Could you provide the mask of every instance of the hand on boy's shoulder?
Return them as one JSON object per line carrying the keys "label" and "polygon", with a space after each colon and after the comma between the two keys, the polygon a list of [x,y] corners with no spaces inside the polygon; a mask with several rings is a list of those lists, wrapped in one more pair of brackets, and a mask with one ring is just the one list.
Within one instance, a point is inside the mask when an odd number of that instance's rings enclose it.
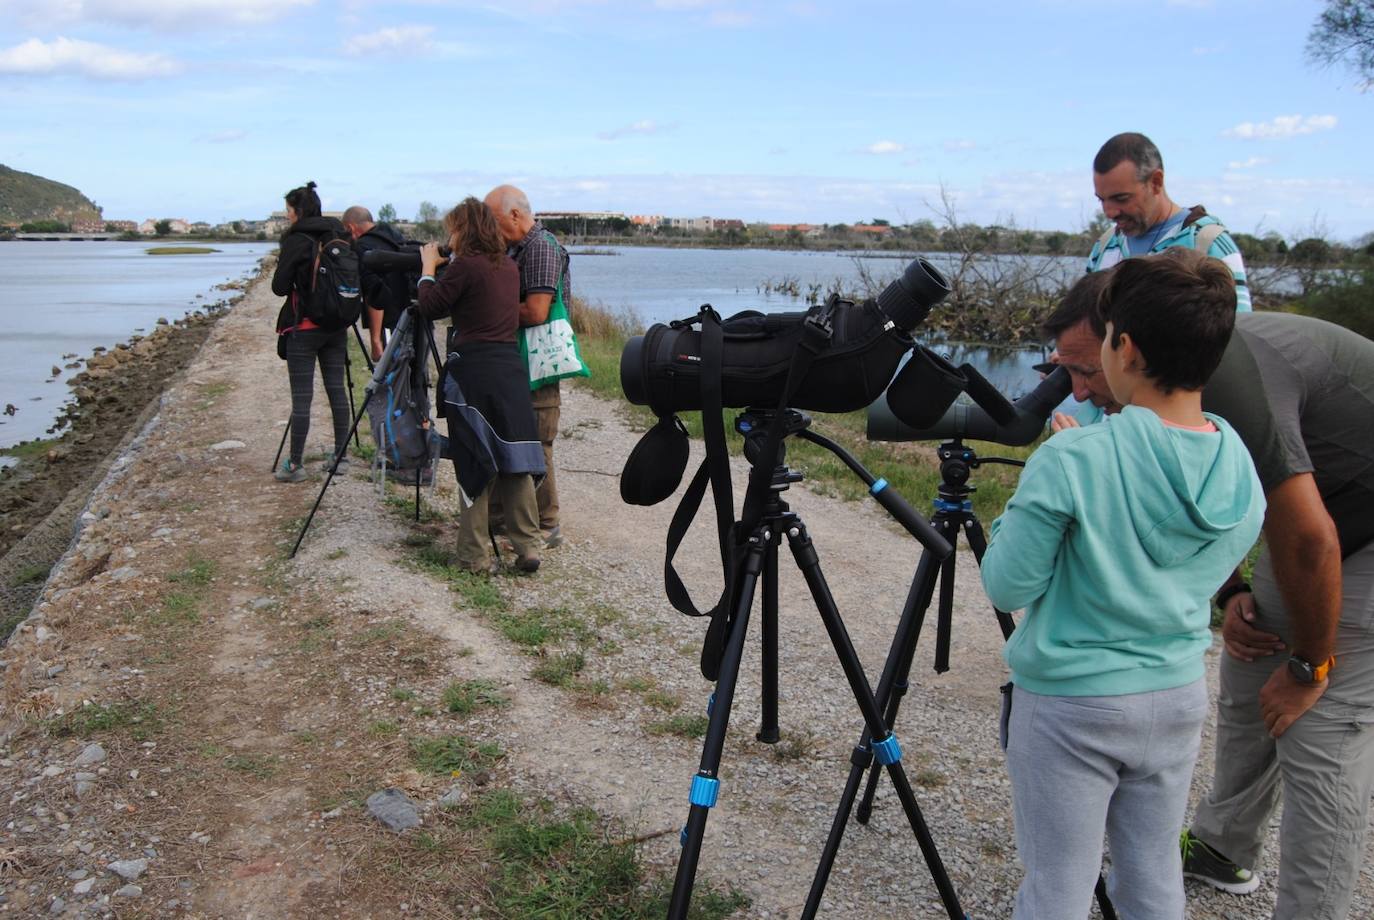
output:
{"label": "hand on boy's shoulder", "polygon": [[1052,432],[1057,433],[1068,429],[1081,427],[1077,419],[1061,411],[1055,411],[1052,416],[1051,425]]}

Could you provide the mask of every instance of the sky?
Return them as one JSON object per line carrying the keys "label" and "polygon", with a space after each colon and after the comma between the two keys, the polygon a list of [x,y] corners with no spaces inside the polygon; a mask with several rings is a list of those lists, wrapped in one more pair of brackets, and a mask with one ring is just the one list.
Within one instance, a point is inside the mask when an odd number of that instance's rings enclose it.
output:
{"label": "sky", "polygon": [[525,189],[535,210],[590,210],[779,222],[842,223],[955,218],[1039,230],[1080,230],[1098,213],[1091,182],[1091,159],[1108,136],[1141,130],[1160,146],[1170,195],[1180,205],[1203,204],[1236,232],[1352,240],[1374,230],[1374,98],[1350,71],[1308,64],[1305,40],[1323,5],[1315,0],[1182,0],[1105,4],[1098,0],[983,0],[977,3],[700,0],[524,0],[0,0],[0,163],[75,186],[103,207],[106,219],[184,218],[213,221],[265,218],[291,187],[316,180],[326,209],[389,204],[405,219],[425,200],[442,207],[509,181]]}

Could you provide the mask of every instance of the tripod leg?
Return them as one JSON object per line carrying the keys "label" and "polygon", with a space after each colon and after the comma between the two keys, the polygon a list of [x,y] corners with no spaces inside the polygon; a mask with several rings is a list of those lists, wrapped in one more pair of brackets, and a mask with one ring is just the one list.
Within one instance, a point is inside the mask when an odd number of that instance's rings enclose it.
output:
{"label": "tripod leg", "polygon": [[[345,348],[345,360],[346,386],[349,403],[350,413],[356,414],[354,402],[354,388],[351,373],[351,360],[348,354],[347,348]],[[356,421],[350,434],[351,438],[355,441],[355,447],[361,448],[359,435],[357,433],[358,425]],[[356,326],[353,326],[355,333],[357,332]],[[344,443],[346,447],[347,439]]]}
{"label": "tripod leg", "polygon": [[[913,580],[912,592],[920,591],[915,597],[915,607],[908,607],[916,618],[908,636],[902,634],[900,625],[889,652],[889,663],[885,663],[884,678],[893,661],[896,668],[893,679],[885,686],[882,678],[875,695],[880,706],[884,706],[884,722],[890,732],[894,727],[899,709],[909,685],[909,675],[918,639],[938,581],[945,568],[928,551],[923,553]],[[863,797],[857,811],[856,818],[860,824],[866,824],[871,816],[873,802],[881,776],[881,765],[874,764],[870,770]],[[955,547],[958,529],[946,519],[938,516],[931,523],[936,532],[951,545]],[[909,615],[904,608],[903,617]],[[913,601],[909,595],[908,606]]]}
{"label": "tripod leg", "polygon": [[868,747],[888,771],[946,910],[951,920],[965,920],[965,916],[919,807],[901,762],[900,745],[883,723],[879,708],[829,588],[820,569],[818,556],[804,526],[798,520],[787,532],[790,547],[806,581],[866,724],[870,736],[876,739]]}
{"label": "tripod leg", "polygon": [[[888,711],[885,715],[889,728],[896,713],[892,702],[905,675],[902,662],[905,656],[907,668],[917,642],[923,619],[932,594],[938,565],[929,551],[924,551],[921,556],[879,682],[876,695],[880,702],[886,694]],[[867,790],[858,815],[859,823],[866,823],[865,806],[871,807],[871,797],[879,775],[870,746],[870,734],[866,726],[851,756],[851,768],[814,876],[802,917],[813,918],[818,910],[864,773],[872,766]]]}
{"label": "tripod leg", "polygon": [[[324,483],[300,532],[288,558],[293,558],[298,550],[310,525],[335,474],[338,463],[338,457],[331,465]],[[354,417],[352,428],[349,434],[350,438],[356,436],[357,429],[374,391],[369,390],[361,406]]]}
{"label": "tripod leg", "polygon": [[353,331],[366,365],[370,375],[374,369],[374,365],[370,357],[370,351],[362,336],[356,321],[351,327]]}
{"label": "tripod leg", "polygon": [[779,739],[778,716],[778,645],[779,641],[778,622],[778,547],[781,538],[781,534],[774,534],[767,544],[762,575],[763,587],[762,612],[761,727],[755,738],[762,743],[776,743]]}
{"label": "tripod leg", "polygon": [[[976,560],[980,567],[987,548],[987,543],[981,524],[976,518],[970,517],[964,524],[964,530]],[[994,612],[1003,636],[1004,640],[1009,639],[1015,627],[1014,622],[1009,613],[994,607]]]}
{"label": "tripod leg", "polygon": [[289,417],[272,465],[272,471],[275,472],[278,465],[291,429],[291,423]]}
{"label": "tripod leg", "polygon": [[709,710],[710,718],[698,772],[693,778],[689,798],[691,805],[687,822],[682,834],[682,847],[668,913],[669,920],[686,920],[709,809],[715,804],[719,789],[718,771],[737,680],[754,592],[769,542],[769,535],[765,532],[755,532],[746,557],[728,639],[721,661],[716,687]]}

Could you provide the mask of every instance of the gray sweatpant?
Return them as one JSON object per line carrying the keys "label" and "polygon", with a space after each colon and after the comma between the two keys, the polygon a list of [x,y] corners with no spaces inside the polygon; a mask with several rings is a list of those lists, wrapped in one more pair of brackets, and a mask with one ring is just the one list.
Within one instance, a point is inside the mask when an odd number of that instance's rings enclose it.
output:
{"label": "gray sweatpant", "polygon": [[[1258,693],[1275,669],[1286,666],[1286,651],[1247,663],[1222,654],[1215,766],[1211,790],[1198,808],[1192,833],[1242,867],[1253,868],[1260,858],[1264,836],[1282,788],[1284,807],[1281,820],[1278,895],[1274,916],[1280,920],[1340,920],[1347,917],[1364,850],[1371,794],[1374,790],[1374,547],[1371,543],[1342,562],[1343,602],[1329,687],[1321,699],[1277,740],[1270,737],[1259,712]],[[1252,580],[1259,628],[1291,640],[1287,618],[1266,551],[1258,562]]]}
{"label": "gray sweatpant", "polygon": [[1013,920],[1072,920],[1088,916],[1102,860],[1104,830],[1109,841],[1112,863],[1107,890],[1119,915],[1130,920],[1182,920],[1184,896],[1178,839],[1208,703],[1205,680],[1201,679],[1179,688],[1118,696],[1071,697],[1041,695],[1016,687],[1005,743],[1012,788],[1017,849],[1025,874],[1016,896]]}

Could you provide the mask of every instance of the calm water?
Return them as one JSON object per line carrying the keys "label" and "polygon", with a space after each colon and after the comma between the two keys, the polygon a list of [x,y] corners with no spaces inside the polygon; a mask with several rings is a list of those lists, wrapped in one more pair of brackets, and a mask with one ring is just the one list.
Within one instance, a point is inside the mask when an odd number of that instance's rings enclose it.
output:
{"label": "calm water", "polygon": [[[18,410],[14,416],[0,416],[0,448],[45,434],[70,396],[65,381],[80,370],[64,366],[89,355],[95,346],[109,347],[153,328],[160,317],[172,320],[226,296],[215,285],[247,276],[276,243],[212,244],[219,252],[210,255],[148,256],[149,242],[12,242],[0,244],[0,404],[13,404]],[[711,250],[628,247],[609,250],[610,256],[573,252],[572,281],[576,294],[614,309],[629,309],[645,324],[694,315],[700,304],[709,302],[725,316],[748,308],[768,312],[805,310],[806,300],[765,292],[767,282],[794,278],[804,293],[810,285],[860,290],[860,264],[882,285],[903,271],[909,259],[869,258],[858,262],[852,254],[747,250]],[[1039,377],[1028,367],[1043,358],[1040,350],[969,348],[945,345],[938,348],[958,362],[970,361],[1013,398],[1033,386]],[[936,253],[930,260],[943,269],[945,257]]]}
{"label": "calm water", "polygon": [[232,293],[213,290],[217,285],[252,274],[260,258],[275,248],[276,243],[212,244],[220,252],[204,255],[149,256],[145,250],[156,244],[145,242],[12,242],[0,243],[0,404],[13,404],[18,410],[14,416],[0,415],[0,448],[44,435],[71,394],[65,382],[81,368],[66,368],[75,358],[86,358],[95,346],[111,347],[136,333],[151,332],[160,317],[172,321]]}
{"label": "calm water", "polygon": [[[745,309],[773,312],[806,310],[806,299],[766,293],[767,282],[794,278],[804,293],[809,285],[820,284],[823,292],[839,281],[841,290],[861,291],[861,270],[881,286],[900,275],[910,258],[858,258],[851,253],[757,250],[712,250],[630,247],[594,250],[612,255],[581,253],[572,247],[571,284],[577,296],[613,309],[627,309],[645,324],[694,316],[700,304],[709,303],[725,317]],[[1030,366],[1045,359],[1042,349],[1004,349],[942,344],[935,347],[958,364],[969,361],[1002,391],[1014,399],[1035,386],[1040,376]],[[926,256],[939,270],[953,271],[949,255],[935,253]],[[1068,278],[1082,270],[1082,259],[1062,259]]]}

